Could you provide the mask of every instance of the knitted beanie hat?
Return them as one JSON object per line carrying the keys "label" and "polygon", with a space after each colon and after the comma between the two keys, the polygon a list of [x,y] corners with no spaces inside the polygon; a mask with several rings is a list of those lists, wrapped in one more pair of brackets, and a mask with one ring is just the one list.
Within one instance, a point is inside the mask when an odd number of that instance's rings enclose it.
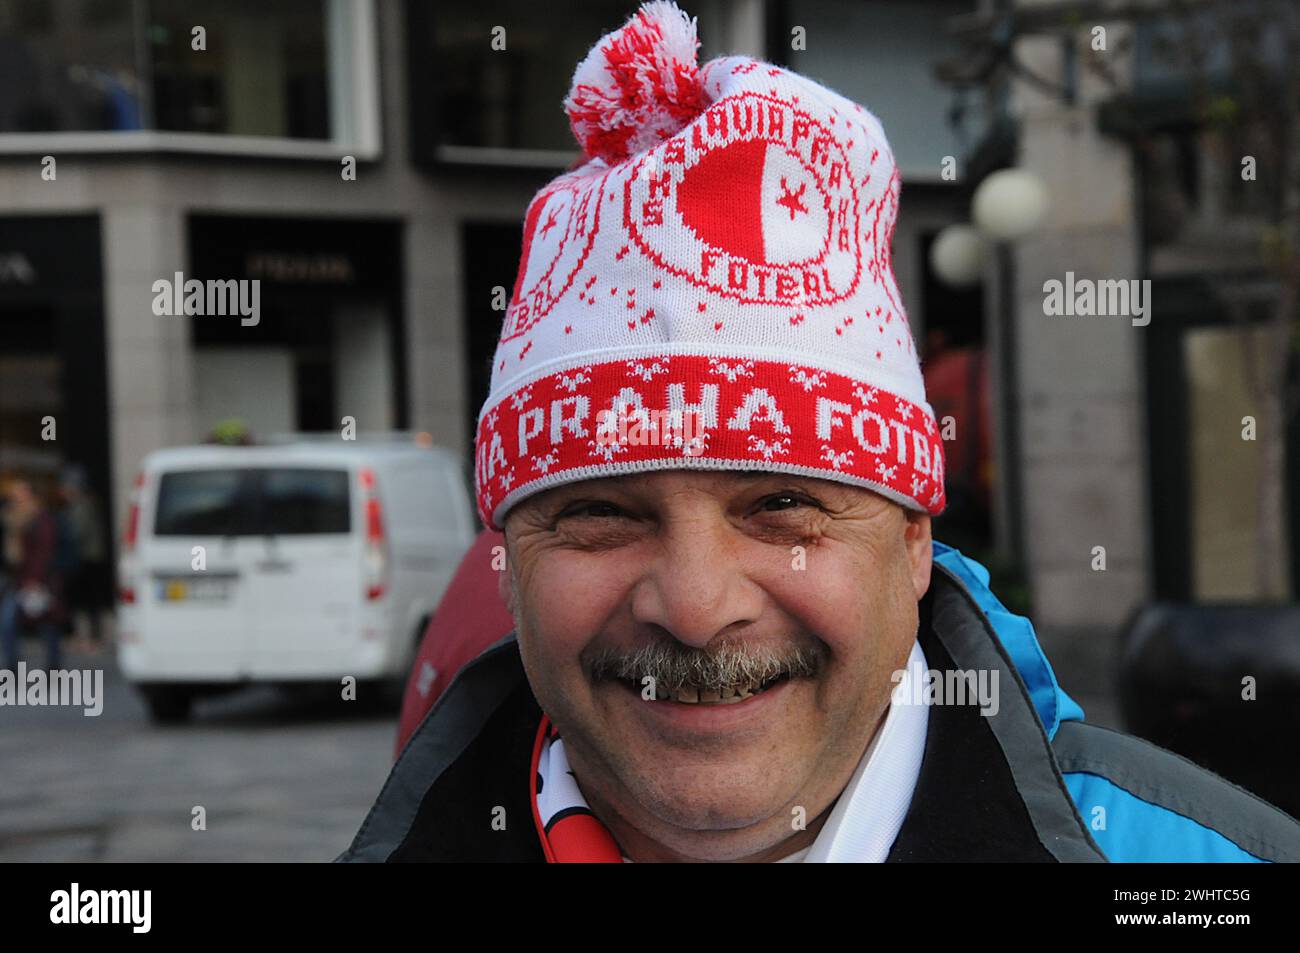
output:
{"label": "knitted beanie hat", "polygon": [[801,76],[749,57],[729,56],[697,66],[695,22],[666,0],[645,3],[625,26],[601,39],[577,68],[565,108],[587,161],[543,187],[526,210],[521,259],[476,431],[475,479],[478,510],[486,525],[501,530],[508,510],[524,498],[563,483],[662,469],[766,470],[817,477],[865,487],[911,509],[937,515],[944,509],[943,448],[890,261],[899,194],[899,173],[879,120],[866,109]]}

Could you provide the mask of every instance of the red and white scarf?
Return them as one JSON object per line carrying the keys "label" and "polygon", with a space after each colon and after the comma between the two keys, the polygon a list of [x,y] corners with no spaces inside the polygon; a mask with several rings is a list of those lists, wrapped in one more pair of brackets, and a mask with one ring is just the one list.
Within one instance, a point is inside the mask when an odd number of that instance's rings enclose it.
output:
{"label": "red and white scarf", "polygon": [[587,805],[568,763],[558,731],[544,713],[539,725],[532,758],[533,795],[532,799],[533,815],[544,853],[548,863],[622,862],[622,854],[616,841]]}

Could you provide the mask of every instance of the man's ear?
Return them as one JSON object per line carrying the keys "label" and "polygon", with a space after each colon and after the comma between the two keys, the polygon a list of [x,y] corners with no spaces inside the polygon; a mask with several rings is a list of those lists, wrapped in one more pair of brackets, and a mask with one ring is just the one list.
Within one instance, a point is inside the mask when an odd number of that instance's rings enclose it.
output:
{"label": "man's ear", "polygon": [[931,517],[927,514],[904,508],[905,521],[904,542],[907,552],[916,597],[918,602],[929,589],[932,566],[932,550]]}

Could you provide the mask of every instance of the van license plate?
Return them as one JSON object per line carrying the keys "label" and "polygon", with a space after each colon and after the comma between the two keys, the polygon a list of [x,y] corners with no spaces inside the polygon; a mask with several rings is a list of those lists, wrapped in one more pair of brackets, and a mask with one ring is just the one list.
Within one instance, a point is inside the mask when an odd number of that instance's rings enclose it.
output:
{"label": "van license plate", "polygon": [[164,579],[158,581],[159,600],[163,602],[200,602],[225,601],[229,595],[229,587],[228,580],[224,578],[199,578],[188,579]]}

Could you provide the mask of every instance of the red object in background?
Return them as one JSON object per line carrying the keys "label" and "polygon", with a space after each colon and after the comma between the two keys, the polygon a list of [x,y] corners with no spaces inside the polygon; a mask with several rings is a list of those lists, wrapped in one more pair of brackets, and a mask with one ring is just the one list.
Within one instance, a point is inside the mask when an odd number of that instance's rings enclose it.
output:
{"label": "red object in background", "polygon": [[412,734],[460,669],[493,643],[510,633],[514,627],[514,620],[500,596],[498,588],[498,572],[492,568],[492,548],[506,544],[502,533],[485,528],[464,556],[424,633],[404,694],[395,753],[399,754]]}
{"label": "red object in background", "polygon": [[944,418],[951,415],[957,423],[956,440],[944,441],[945,479],[950,486],[962,484],[986,513],[990,507],[992,464],[990,430],[990,387],[986,351],[980,347],[941,348],[934,350],[923,364],[926,398],[931,405],[942,432]]}

